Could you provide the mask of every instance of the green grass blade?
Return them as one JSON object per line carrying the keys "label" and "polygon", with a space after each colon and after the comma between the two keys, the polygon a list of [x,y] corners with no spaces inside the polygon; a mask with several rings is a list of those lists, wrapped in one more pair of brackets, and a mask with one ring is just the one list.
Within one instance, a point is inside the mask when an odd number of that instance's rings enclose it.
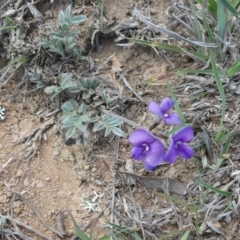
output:
{"label": "green grass blade", "polygon": [[223,196],[228,197],[232,195],[232,194],[231,192],[223,191],[210,185],[206,183],[201,181],[202,180],[197,179],[196,181],[202,186],[213,192],[217,193]]}
{"label": "green grass blade", "polygon": [[226,103],[226,98],[223,86],[222,85],[221,79],[220,79],[218,70],[216,66],[216,63],[214,57],[212,53],[210,53],[210,58],[212,66],[212,67],[216,81],[221,98],[222,102],[222,112],[221,116],[220,125],[217,133],[215,137],[215,141],[218,142],[220,135],[221,137],[223,127],[223,123],[225,115]]}
{"label": "green grass blade", "polygon": [[180,240],[187,240],[191,231],[192,230],[187,230],[184,234]]}
{"label": "green grass blade", "polygon": [[163,240],[168,239],[180,233],[182,231],[178,229],[176,230],[174,230],[169,233],[166,234],[159,238],[158,240]]}
{"label": "green grass blade", "polygon": [[235,8],[226,0],[219,0],[218,3],[220,1],[222,5],[226,7],[233,15],[237,15],[238,17],[239,14]]}
{"label": "green grass blade", "polygon": [[179,130],[185,126],[192,126],[189,124],[183,124],[180,126],[173,127],[173,129],[167,132],[166,135],[167,136],[169,137],[170,136],[175,133]]}
{"label": "green grass blade", "polygon": [[188,209],[191,211],[192,211],[194,210],[192,206],[187,205],[186,203],[181,201],[178,199],[171,196],[167,195],[163,193],[156,193],[159,195],[164,198],[168,200],[170,200]]}
{"label": "green grass blade", "polygon": [[231,3],[231,5],[234,9],[239,5],[240,1],[240,0],[232,0]]}
{"label": "green grass blade", "polygon": [[226,73],[227,76],[230,77],[234,76],[235,74],[239,73],[240,69],[240,59],[238,59],[231,67]]}
{"label": "green grass blade", "polygon": [[223,0],[217,0],[217,20],[218,32],[218,36],[222,39],[224,39],[225,30],[226,26],[227,20],[226,20],[225,7],[222,1]]}
{"label": "green grass blade", "polygon": [[197,34],[198,40],[198,41],[203,42],[201,28],[200,30],[200,25],[198,20],[196,12],[192,2],[192,0],[190,0],[190,4],[192,12],[194,19],[194,25],[196,26],[192,26],[195,28]]}
{"label": "green grass blade", "polygon": [[72,221],[74,225],[74,229],[77,236],[82,240],[90,240],[92,239],[88,237],[80,228],[77,224],[72,215],[70,214]]}
{"label": "green grass blade", "polygon": [[205,13],[203,13],[203,22],[208,34],[209,40],[210,38],[210,42],[215,42],[214,35],[211,28],[208,23]]}
{"label": "green grass blade", "polygon": [[215,173],[218,169],[219,169],[221,165],[224,160],[224,158],[219,158],[216,163],[214,170]]}
{"label": "green grass blade", "polygon": [[103,237],[102,237],[98,240],[110,240],[112,238],[109,236],[105,236]]}
{"label": "green grass blade", "polygon": [[205,62],[205,61],[207,58],[208,57],[204,54],[197,52],[181,48],[180,47],[167,44],[161,43],[154,41],[144,40],[136,38],[131,38],[130,40],[134,42],[142,45],[147,46],[154,48],[155,47],[160,48],[166,50],[167,50],[178,53],[185,54],[191,57],[194,57],[199,60]]}
{"label": "green grass blade", "polygon": [[206,70],[194,69],[190,69],[188,70],[177,70],[176,74],[178,75],[189,74],[197,74],[206,75],[210,75],[214,76],[214,74],[213,70]]}
{"label": "green grass blade", "polygon": [[175,103],[174,107],[177,113],[179,114],[181,121],[182,124],[186,124],[186,122],[184,118],[183,114],[178,104],[174,93],[173,92],[172,88],[168,80],[167,79],[167,84],[168,92],[169,92],[171,97],[175,102]]}
{"label": "green grass blade", "polygon": [[199,226],[199,216],[198,209],[192,197],[190,195],[190,199],[193,205],[193,211],[195,214],[195,226],[197,230],[198,234],[202,234],[202,231],[200,227]]}

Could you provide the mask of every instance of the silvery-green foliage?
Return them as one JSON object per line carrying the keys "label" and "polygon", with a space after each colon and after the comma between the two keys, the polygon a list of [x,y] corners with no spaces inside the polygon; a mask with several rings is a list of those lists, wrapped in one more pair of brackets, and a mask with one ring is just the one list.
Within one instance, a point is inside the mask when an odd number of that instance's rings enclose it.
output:
{"label": "silvery-green foliage", "polygon": [[88,129],[89,123],[94,123],[93,132],[96,132],[101,130],[105,130],[105,137],[111,133],[111,132],[118,136],[124,136],[124,132],[118,127],[122,124],[122,121],[112,116],[109,116],[98,111],[91,106],[87,106],[87,104],[83,103],[80,106],[77,101],[73,99],[71,99],[64,103],[61,108],[62,108],[64,114],[61,118],[62,128],[67,128],[66,137],[67,139],[71,137],[75,136],[81,133],[84,134],[88,133]]}
{"label": "silvery-green foliage", "polygon": [[89,99],[92,95],[96,93],[96,90],[99,85],[100,85],[100,81],[99,81],[95,79],[84,79],[80,78],[77,83],[79,92],[83,93],[82,94],[82,98],[85,99]]}
{"label": "silvery-green foliage", "polygon": [[102,95],[101,93],[101,98],[104,104],[105,103],[107,106],[112,105],[117,102],[118,98],[118,96],[114,97],[110,97],[108,93],[105,91],[103,91]]}
{"label": "silvery-green foliage", "polygon": [[38,89],[41,88],[45,87],[45,82],[43,80],[43,75],[42,75],[38,73],[28,73],[29,75],[30,81],[36,84],[36,86]]}
{"label": "silvery-green foliage", "polygon": [[122,121],[112,116],[106,115],[104,114],[99,117],[97,116],[96,115],[95,120],[96,122],[94,126],[93,131],[96,132],[105,129],[105,137],[111,133],[112,132],[117,135],[120,136],[124,136],[124,132],[119,128],[117,127],[119,126],[123,123]]}
{"label": "silvery-green foliage", "polygon": [[3,230],[4,228],[4,226],[6,222],[6,217],[5,216],[1,216],[0,219],[0,230]]}
{"label": "silvery-green foliage", "polygon": [[83,102],[79,107],[79,105],[76,100],[72,99],[63,104],[61,108],[63,109],[64,114],[60,119],[62,123],[62,128],[67,128],[66,137],[67,139],[74,136],[75,135],[81,133],[85,133],[87,130],[87,125],[83,123],[89,122],[90,120],[87,113],[87,107]]}
{"label": "silvery-green foliage", "polygon": [[59,86],[58,85],[54,85],[47,87],[44,89],[45,93],[46,93],[53,96],[51,97],[53,98],[60,93],[67,89],[68,89],[72,88],[76,86],[76,83],[71,80],[72,74],[64,73],[66,74],[62,74],[60,81]]}
{"label": "silvery-green foliage", "polygon": [[44,39],[43,42],[42,42],[37,45],[44,47],[44,48],[48,48],[50,52],[54,52],[59,54],[63,57],[65,57],[65,54],[63,48],[63,41],[59,39],[55,38],[51,38],[50,40]]}
{"label": "silvery-green foliage", "polygon": [[51,52],[59,53],[58,54],[62,57],[66,57],[67,54],[72,51],[79,60],[86,60],[86,57],[83,57],[82,54],[81,48],[76,46],[76,40],[77,34],[78,36],[80,32],[76,30],[71,30],[71,26],[75,24],[79,24],[87,20],[86,16],[82,15],[74,16],[72,16],[71,11],[71,6],[72,5],[68,6],[65,12],[61,11],[60,12],[58,16],[59,23],[60,27],[60,32],[51,32],[50,35],[51,36],[50,40],[44,39],[43,42],[39,43],[39,46],[43,47],[47,49]]}

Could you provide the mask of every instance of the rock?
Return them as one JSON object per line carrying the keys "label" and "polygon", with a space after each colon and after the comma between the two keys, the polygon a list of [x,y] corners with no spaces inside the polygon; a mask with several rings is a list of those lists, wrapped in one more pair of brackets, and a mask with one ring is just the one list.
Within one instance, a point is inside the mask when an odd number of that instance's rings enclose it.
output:
{"label": "rock", "polygon": [[50,181],[51,179],[48,175],[46,178],[45,176],[45,181]]}
{"label": "rock", "polygon": [[140,54],[136,51],[135,50],[133,55],[136,57]]}
{"label": "rock", "polygon": [[7,198],[11,198],[13,194],[11,193],[13,192],[7,192]]}
{"label": "rock", "polygon": [[94,167],[93,169],[92,167],[92,172],[96,172],[97,170],[98,169]]}
{"label": "rock", "polygon": [[84,170],[86,170],[86,171],[90,169],[90,166],[88,165],[84,165]]}
{"label": "rock", "polygon": [[3,204],[8,202],[7,195],[1,195],[0,198],[0,204]]}
{"label": "rock", "polygon": [[25,178],[23,182],[24,186],[27,186],[25,187],[29,186],[29,179],[27,178]]}
{"label": "rock", "polygon": [[23,173],[21,169],[18,169],[16,175],[16,177],[21,177]]}
{"label": "rock", "polygon": [[14,208],[14,211],[17,216],[21,214],[23,210],[23,206],[19,206],[21,207]]}
{"label": "rock", "polygon": [[43,188],[44,186],[44,185],[43,181],[39,181],[36,185],[36,188]]}
{"label": "rock", "polygon": [[33,181],[31,185],[31,187],[35,187],[36,185],[36,180],[34,178]]}
{"label": "rock", "polygon": [[58,197],[63,198],[65,195],[64,191],[58,191],[57,193]]}
{"label": "rock", "polygon": [[15,201],[13,203],[13,208],[18,208],[22,206],[22,202],[19,200]]}
{"label": "rock", "polygon": [[150,58],[148,54],[146,53],[142,53],[141,55],[141,59],[144,61],[148,61]]}
{"label": "rock", "polygon": [[53,151],[53,156],[59,156],[61,152],[60,151],[58,148],[55,148]]}

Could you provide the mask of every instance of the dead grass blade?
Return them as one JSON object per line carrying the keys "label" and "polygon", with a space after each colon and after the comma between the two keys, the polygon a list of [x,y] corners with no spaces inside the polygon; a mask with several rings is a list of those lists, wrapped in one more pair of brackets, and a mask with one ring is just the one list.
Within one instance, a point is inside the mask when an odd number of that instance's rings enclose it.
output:
{"label": "dead grass blade", "polygon": [[43,224],[44,226],[50,230],[55,233],[62,238],[63,236],[61,232],[60,234],[60,232],[49,225],[44,221],[42,215],[40,213],[32,203],[25,197],[20,193],[19,192],[14,190],[10,188],[9,184],[5,181],[4,182],[4,183],[8,190],[12,192],[22,198],[24,202],[28,204],[33,210],[36,214],[38,218]]}
{"label": "dead grass blade", "polygon": [[141,14],[139,10],[136,8],[134,8],[133,13],[133,15],[137,16],[141,22],[142,22],[148,26],[152,28],[157,32],[163,33],[168,35],[171,37],[175,38],[175,39],[184,41],[188,43],[189,43],[202,47],[216,47],[218,46],[214,43],[205,43],[198,41],[192,41],[181,36],[175,32],[168,30],[164,28],[158,26],[149,21],[145,16]]}

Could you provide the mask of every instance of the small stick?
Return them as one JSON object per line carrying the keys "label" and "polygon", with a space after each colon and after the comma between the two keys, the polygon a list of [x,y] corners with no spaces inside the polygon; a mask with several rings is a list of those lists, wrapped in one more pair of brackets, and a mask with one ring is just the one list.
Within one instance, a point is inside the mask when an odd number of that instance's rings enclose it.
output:
{"label": "small stick", "polygon": [[135,96],[142,102],[144,102],[142,98],[138,95],[128,82],[124,75],[117,71],[117,73],[118,73],[120,77],[128,88],[129,88],[130,92],[131,90]]}

